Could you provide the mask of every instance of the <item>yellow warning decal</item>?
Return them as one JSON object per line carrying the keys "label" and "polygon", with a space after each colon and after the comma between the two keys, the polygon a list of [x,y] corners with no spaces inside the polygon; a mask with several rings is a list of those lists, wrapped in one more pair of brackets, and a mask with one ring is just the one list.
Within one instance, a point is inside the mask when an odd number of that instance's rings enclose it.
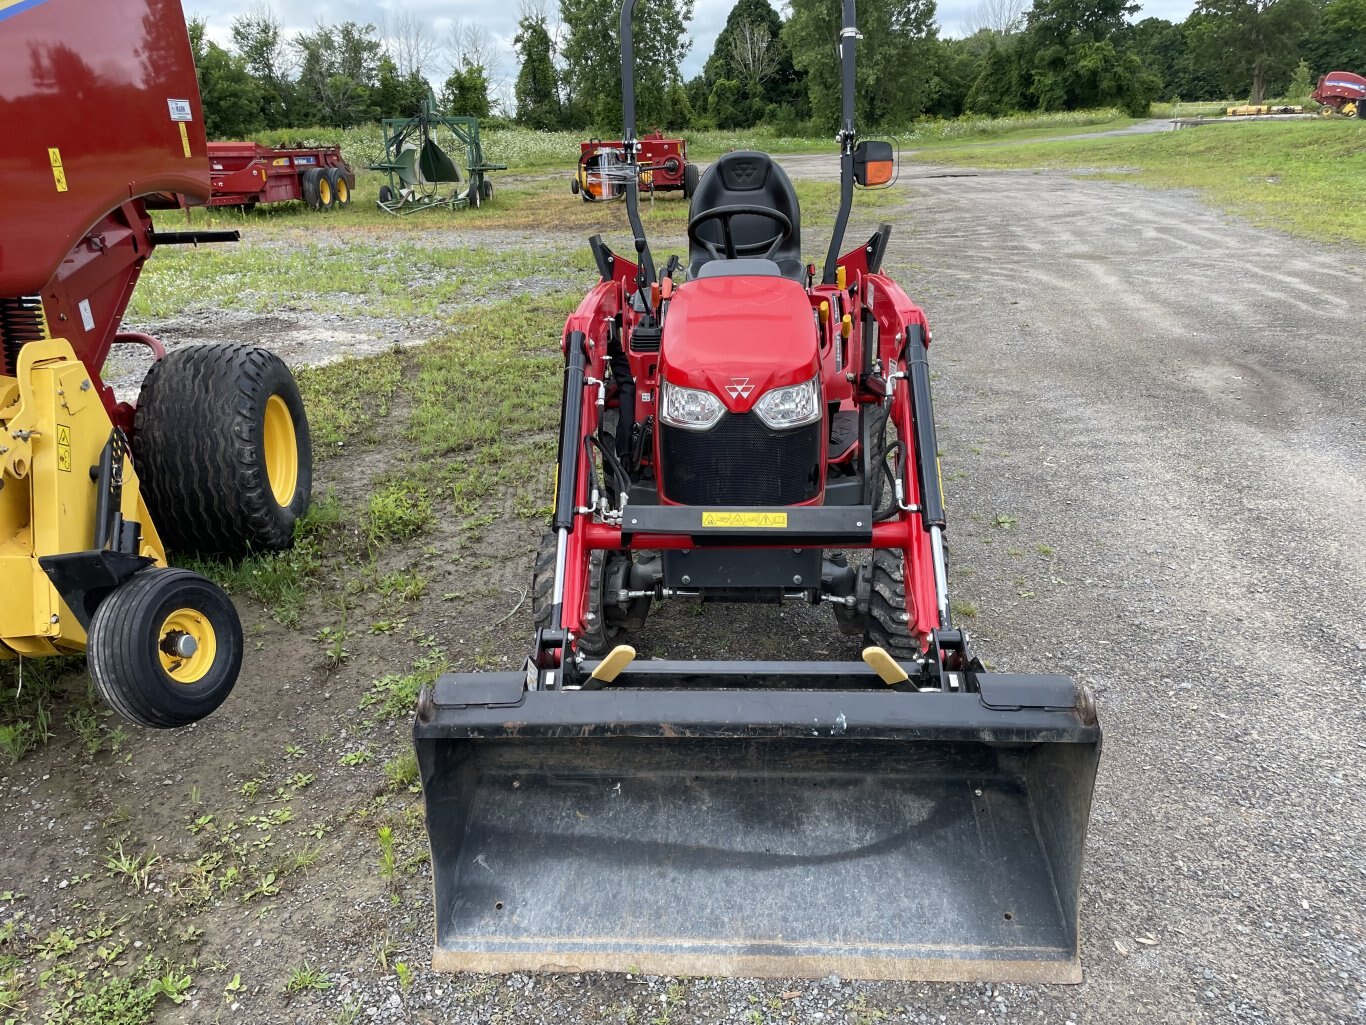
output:
{"label": "yellow warning decal", "polygon": [[784,512],[734,512],[711,511],[702,513],[702,527],[785,529],[788,524],[788,514]]}
{"label": "yellow warning decal", "polygon": [[51,167],[57,192],[64,193],[68,191],[68,184],[64,169],[60,148],[52,147],[48,149]]}
{"label": "yellow warning decal", "polygon": [[57,429],[57,461],[59,471],[71,472],[73,466],[70,433],[70,427],[58,424]]}
{"label": "yellow warning decal", "polygon": [[189,159],[192,156],[190,143],[186,125],[183,121],[178,123],[183,148],[184,156]]}

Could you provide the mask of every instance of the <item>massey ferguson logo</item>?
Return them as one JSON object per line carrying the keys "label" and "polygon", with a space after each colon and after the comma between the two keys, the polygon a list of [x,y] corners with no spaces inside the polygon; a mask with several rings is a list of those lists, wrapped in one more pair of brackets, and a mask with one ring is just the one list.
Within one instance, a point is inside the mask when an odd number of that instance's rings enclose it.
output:
{"label": "massey ferguson logo", "polygon": [[732,398],[738,398],[747,399],[754,389],[750,378],[745,378],[731,377],[731,383],[725,389]]}

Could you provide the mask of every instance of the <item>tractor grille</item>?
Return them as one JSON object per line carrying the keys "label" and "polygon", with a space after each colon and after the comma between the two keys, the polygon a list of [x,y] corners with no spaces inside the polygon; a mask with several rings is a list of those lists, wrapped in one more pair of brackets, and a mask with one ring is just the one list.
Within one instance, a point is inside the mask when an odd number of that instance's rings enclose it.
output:
{"label": "tractor grille", "polygon": [[659,424],[663,491],[669,501],[690,505],[791,505],[814,499],[821,489],[821,447],[823,422],[787,431],[771,431],[753,413],[725,415],[716,428],[700,433]]}

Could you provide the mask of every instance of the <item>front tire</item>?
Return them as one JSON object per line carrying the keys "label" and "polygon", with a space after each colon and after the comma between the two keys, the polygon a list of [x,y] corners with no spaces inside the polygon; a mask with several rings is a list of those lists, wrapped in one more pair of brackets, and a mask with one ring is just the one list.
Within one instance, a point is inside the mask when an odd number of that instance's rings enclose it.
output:
{"label": "front tire", "polygon": [[88,632],[88,665],[97,690],[108,705],[130,722],[153,728],[168,729],[195,723],[220,707],[235,685],[241,666],[243,646],[241,623],[229,597],[213,583],[187,570],[150,569],[140,572],[109,594],[97,607]]}
{"label": "front tire", "polygon": [[700,174],[697,165],[689,163],[684,167],[683,184],[684,199],[691,200],[696,190]]}
{"label": "front tire", "polygon": [[144,495],[162,539],[171,549],[237,556],[251,550],[279,551],[291,547],[295,525],[308,509],[311,496],[311,442],[303,400],[289,368],[273,353],[247,345],[195,345],[173,351],[153,365],[143,383],[134,420],[133,457]]}
{"label": "front tire", "polygon": [[[609,625],[604,611],[603,590],[605,559],[606,553],[600,549],[591,553],[589,562],[587,614],[590,618],[576,638],[577,649],[588,657],[601,657],[609,652],[622,631],[619,627]],[[558,539],[554,530],[543,533],[533,570],[532,589],[534,625],[539,629],[548,629],[550,625],[556,555]]]}
{"label": "front tire", "polygon": [[878,549],[873,552],[868,616],[865,621],[865,645],[884,648],[895,660],[904,661],[914,659],[921,653],[920,644],[909,629],[909,616],[905,590],[903,557],[900,549]]}

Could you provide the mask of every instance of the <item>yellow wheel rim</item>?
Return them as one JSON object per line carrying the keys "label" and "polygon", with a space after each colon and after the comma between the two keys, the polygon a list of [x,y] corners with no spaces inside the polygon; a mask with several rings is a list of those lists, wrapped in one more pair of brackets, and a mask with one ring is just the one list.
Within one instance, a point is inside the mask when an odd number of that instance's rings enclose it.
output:
{"label": "yellow wheel rim", "polygon": [[163,669],[174,682],[186,685],[197,683],[209,672],[216,659],[217,648],[215,631],[206,616],[192,608],[180,608],[170,614],[163,622],[158,634],[158,649]]}
{"label": "yellow wheel rim", "polygon": [[318,183],[320,202],[322,206],[330,206],[332,202],[332,190],[331,183],[325,178],[320,178]]}
{"label": "yellow wheel rim", "polygon": [[279,395],[271,395],[267,402],[264,421],[264,451],[266,471],[273,495],[280,506],[287,507],[292,504],[297,489],[299,469],[298,444],[294,422],[288,406]]}
{"label": "yellow wheel rim", "polygon": [[349,202],[349,187],[347,183],[344,179],[339,179],[337,183],[337,199],[339,204],[344,205]]}

